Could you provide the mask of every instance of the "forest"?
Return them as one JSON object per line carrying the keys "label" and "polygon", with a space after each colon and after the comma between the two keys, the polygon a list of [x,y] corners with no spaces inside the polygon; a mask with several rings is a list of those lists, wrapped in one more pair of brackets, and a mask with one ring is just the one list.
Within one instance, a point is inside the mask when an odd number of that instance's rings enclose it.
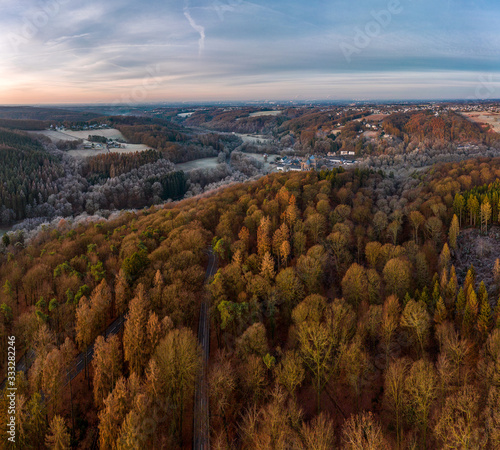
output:
{"label": "forest", "polygon": [[[328,108],[308,107],[286,108],[281,110],[281,114],[273,115],[252,116],[251,113],[258,113],[262,109],[249,107],[241,108],[213,108],[206,110],[199,110],[182,121],[182,125],[201,127],[226,132],[231,132],[272,135],[276,137],[282,137],[290,131],[299,135],[302,131],[317,130],[323,127],[333,127],[338,124],[344,124],[352,120],[369,115],[370,111],[362,112],[356,112],[343,108]],[[339,117],[335,116],[338,111]]]}
{"label": "forest", "polygon": [[[265,172],[262,164],[243,153],[278,153],[291,156],[303,156],[313,153],[318,157],[321,167],[328,161],[321,161],[330,152],[354,152],[360,159],[359,168],[379,170],[396,177],[415,176],[416,172],[441,162],[451,162],[481,156],[500,157],[500,142],[495,133],[489,133],[452,111],[435,114],[430,111],[391,114],[381,122],[374,138],[365,136],[367,110],[333,107],[329,108],[309,107],[286,108],[277,116],[249,116],[260,111],[259,107],[227,109],[215,108],[200,109],[185,120],[180,120],[171,108],[159,117],[139,116],[97,116],[86,121],[86,113],[34,108],[0,109],[0,118],[10,112],[14,119],[0,119],[22,123],[15,128],[23,128],[34,122],[54,118],[54,122],[76,128],[101,123],[120,129],[129,141],[150,146],[155,149],[141,154],[120,155],[115,152],[78,161],[64,153],[81,145],[79,140],[52,143],[48,137],[25,134],[21,129],[0,128],[0,145],[5,148],[3,174],[6,181],[0,189],[0,224],[30,229],[60,217],[67,217],[83,214],[109,216],[115,209],[143,208],[171,199],[176,200],[182,192],[188,197],[215,189],[222,185],[260,176]],[[204,158],[217,157],[217,167],[191,170],[186,176],[186,184],[171,191],[165,175],[176,170],[173,164]],[[245,121],[263,120],[270,125],[246,131],[268,132],[274,137],[265,145],[255,145],[227,132]],[[207,131],[185,127],[201,117],[211,121],[200,123]],[[214,132],[206,127],[216,126],[214,120],[225,133]],[[332,125],[339,131],[332,132]]]}
{"label": "forest", "polygon": [[[125,154],[111,152],[78,160],[67,154],[66,150],[75,148],[82,140],[52,143],[46,136],[33,136],[19,129],[0,128],[0,174],[3,182],[0,186],[0,226],[21,222],[20,228],[31,228],[57,217],[68,217],[84,213],[92,215],[99,211],[103,216],[114,210],[147,207],[169,200],[179,200],[188,190],[192,195],[201,192],[212,184],[228,179],[241,180],[247,177],[243,172],[256,174],[251,165],[235,164],[234,169],[225,164],[231,152],[242,143],[237,137],[212,133],[185,135],[186,130],[177,125],[133,117],[111,117],[108,124],[118,127],[134,142],[154,144],[157,149]],[[177,174],[173,163],[220,155],[221,165],[211,170],[197,171],[190,176]],[[77,126],[81,122],[69,122],[67,126]],[[109,120],[102,117],[96,123]],[[24,124],[30,122],[20,119]]]}
{"label": "forest", "polygon": [[[100,116],[99,114],[83,111],[76,111],[57,108],[42,107],[22,106],[0,106],[0,119],[20,121],[27,121],[27,123],[33,121],[62,122],[66,121],[69,122],[76,121],[83,122],[94,119]],[[24,127],[18,129],[29,129]]]}
{"label": "forest", "polygon": [[42,130],[47,129],[50,125],[49,121],[34,120],[8,119],[0,118],[0,128],[12,129],[23,130]]}
{"label": "forest", "polygon": [[[252,152],[274,152],[278,149],[286,154],[303,155],[314,153],[317,157],[325,156],[330,152],[354,152],[357,157],[370,159],[367,167],[377,166],[389,171],[388,165],[402,165],[421,167],[423,160],[429,165],[439,162],[449,162],[465,159],[470,148],[463,150],[463,146],[477,145],[482,148],[480,154],[484,155],[486,149],[500,150],[500,140],[497,134],[482,128],[455,111],[444,107],[440,109],[421,109],[399,112],[397,107],[387,109],[385,113],[373,118],[370,107],[352,109],[346,106],[311,106],[283,107],[278,115],[258,116],[250,116],[254,112],[258,112],[259,108],[210,108],[198,109],[188,117],[180,119],[166,110],[165,118],[183,125],[198,127],[225,132],[263,134],[273,138],[270,146],[246,150]],[[376,133],[371,130],[370,125],[375,125]]]}
{"label": "forest", "polygon": [[108,179],[129,172],[140,167],[145,164],[153,163],[164,157],[160,152],[151,149],[146,151],[129,154],[106,153],[88,157],[82,167],[82,175],[87,178],[94,177]]}
{"label": "forest", "polygon": [[109,210],[133,208],[140,208],[171,199],[181,199],[187,191],[187,178],[182,172],[176,171],[174,165],[161,153],[155,150],[127,154],[109,153],[88,158],[82,163],[58,150],[53,144],[45,145],[27,135],[17,131],[0,129],[0,175],[3,182],[0,186],[0,224],[9,224],[27,219],[35,224],[58,217],[66,217],[84,213],[93,214],[99,210]]}
{"label": "forest", "polygon": [[[425,138],[435,140],[454,142],[482,142],[488,140],[487,133],[484,133],[478,125],[453,112],[449,112],[443,113],[437,116],[430,111],[409,114],[399,113],[390,116],[384,120],[383,125],[385,131],[398,137],[403,138],[405,133],[412,137],[416,137],[422,140]],[[491,135],[492,140],[498,140],[498,135]]]}
{"label": "forest", "polygon": [[187,126],[193,127],[202,127],[211,130],[226,132],[251,133],[254,134],[271,134],[277,126],[287,119],[280,116],[250,116],[251,113],[258,112],[260,109],[247,107],[249,108],[236,108],[232,109],[220,108],[212,108],[206,111],[204,110],[196,111],[192,116],[185,119],[182,123]]}
{"label": "forest", "polygon": [[[138,448],[191,448],[193,433],[193,406],[198,374],[204,364],[196,334],[201,303],[209,302],[210,350],[207,366],[211,449],[343,449],[500,448],[500,263],[498,256],[500,158],[480,158],[439,165],[412,177],[399,178],[364,169],[274,174],[194,198],[99,220],[75,223],[63,220],[28,240],[3,238],[0,257],[0,345],[5,346],[9,335],[16,335],[17,351],[27,356],[31,369],[17,375],[17,448]],[[78,375],[74,373],[77,355],[94,344],[93,358]],[[217,272],[205,282],[209,255],[217,255]],[[117,318],[125,322],[117,334],[104,332]],[[459,254],[468,245],[471,264],[465,268]]]}
{"label": "forest", "polygon": [[121,131],[128,141],[138,144],[143,144],[162,152],[165,157],[174,163],[180,163],[207,157],[215,157],[227,147],[233,149],[237,144],[237,138],[230,136],[221,136],[214,133],[198,134],[191,130],[166,120],[136,117],[111,117],[106,119],[107,123]]}
{"label": "forest", "polygon": [[8,223],[25,218],[33,206],[46,202],[49,196],[56,193],[55,185],[57,180],[63,175],[64,171],[57,158],[46,153],[42,145],[38,142],[25,135],[0,129],[0,179],[4,182],[0,183],[0,223]]}

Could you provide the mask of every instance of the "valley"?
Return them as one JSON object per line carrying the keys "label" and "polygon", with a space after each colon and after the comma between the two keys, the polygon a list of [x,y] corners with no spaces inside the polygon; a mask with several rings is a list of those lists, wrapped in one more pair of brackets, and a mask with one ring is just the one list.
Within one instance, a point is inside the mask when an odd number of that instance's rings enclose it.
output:
{"label": "valley", "polygon": [[[304,440],[327,440],[327,449],[354,436],[361,420],[374,432],[365,438],[394,449],[406,438],[425,448],[445,440],[443,417],[454,412],[453,405],[438,400],[438,395],[467,402],[485,422],[473,419],[469,425],[494,443],[497,437],[494,353],[500,321],[500,262],[496,254],[500,219],[500,141],[497,134],[465,118],[464,105],[392,105],[334,107],[317,106],[279,109],[280,114],[254,114],[256,108],[194,109],[190,115],[169,108],[139,111],[137,116],[105,116],[83,121],[60,121],[45,130],[0,129],[0,171],[6,181],[0,186],[0,215],[5,233],[0,243],[0,333],[18,335],[17,385],[21,403],[26,443],[48,433],[46,422],[35,426],[26,417],[38,410],[53,420],[65,420],[77,448],[108,448],[132,435],[151,448],[188,448],[231,443],[230,448],[265,448],[272,435],[287,448],[313,449]],[[430,384],[434,394],[416,423],[413,415],[423,389]],[[404,403],[399,412],[394,409],[393,383],[398,383]],[[459,363],[453,357],[457,345],[468,356]],[[130,418],[149,427],[138,433]]]}

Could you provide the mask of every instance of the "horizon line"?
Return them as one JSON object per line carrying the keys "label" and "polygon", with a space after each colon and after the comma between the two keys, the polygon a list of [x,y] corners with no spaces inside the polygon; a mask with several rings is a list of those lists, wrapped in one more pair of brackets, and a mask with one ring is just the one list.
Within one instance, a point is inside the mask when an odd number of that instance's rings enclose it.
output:
{"label": "horizon line", "polygon": [[259,104],[270,104],[275,103],[279,104],[288,103],[315,103],[319,104],[332,103],[363,103],[386,104],[419,103],[493,103],[500,102],[500,98],[496,99],[445,98],[434,98],[416,99],[408,98],[406,99],[340,99],[336,100],[328,99],[308,99],[300,100],[294,99],[262,100],[229,100],[181,101],[167,101],[161,100],[150,102],[127,103],[101,102],[87,102],[89,103],[75,102],[43,103],[0,103],[0,108],[9,107],[46,107],[77,106],[122,107],[135,107],[161,105],[184,105],[199,106],[216,104],[223,105],[242,104],[240,105]]}

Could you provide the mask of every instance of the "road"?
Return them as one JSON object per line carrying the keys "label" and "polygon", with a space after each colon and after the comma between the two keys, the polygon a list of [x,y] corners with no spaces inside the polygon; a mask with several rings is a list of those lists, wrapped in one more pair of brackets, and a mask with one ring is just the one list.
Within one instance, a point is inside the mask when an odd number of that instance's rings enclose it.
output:
{"label": "road", "polygon": [[[198,338],[202,351],[202,368],[198,376],[195,393],[193,420],[193,450],[208,450],[210,434],[209,425],[208,381],[208,365],[210,349],[209,310],[208,300],[205,297],[200,307],[200,312],[198,332]],[[207,284],[217,271],[217,258],[213,253],[211,249],[208,254],[209,258],[205,280]]]}
{"label": "road", "polygon": [[[74,363],[68,370],[68,377],[64,385],[65,386],[79,374],[85,368],[85,353],[87,353],[87,363],[89,364],[92,360],[94,352],[94,344],[90,345],[86,351],[79,354],[75,359]],[[27,377],[28,371],[35,359],[35,353],[33,349],[29,349],[26,353],[19,361],[16,365],[16,372],[23,371]],[[125,321],[124,316],[120,316],[112,323],[108,327],[105,331],[104,336],[106,338],[111,335],[115,335],[119,332]],[[5,379],[0,386],[0,391],[3,390],[5,383]]]}
{"label": "road", "polygon": [[[208,365],[210,348],[209,311],[208,300],[204,298],[200,308],[200,312],[198,334],[198,338],[202,351],[202,369],[199,373],[195,392],[195,396],[193,420],[193,450],[208,450],[210,433],[209,426],[208,379],[207,369]],[[87,356],[87,365],[92,361],[94,352],[94,343],[76,357],[72,366],[68,371],[67,379],[64,385],[65,387],[80,373],[84,370],[85,364],[85,352]],[[35,353],[31,348],[21,359],[16,365],[16,371],[24,371],[26,375],[32,363],[35,359]],[[206,271],[205,282],[207,284],[217,271],[218,265],[218,260],[210,248],[208,252],[208,266]],[[105,330],[104,337],[117,334],[123,326],[125,321],[124,316],[120,316],[111,324]],[[0,388],[3,390],[5,379]]]}
{"label": "road", "polygon": [[[28,373],[27,372],[31,366],[35,359],[35,354],[34,350],[30,349],[20,358],[20,359],[16,364],[16,373],[20,371],[22,371],[26,374]],[[0,392],[4,389],[6,381],[6,377],[0,385]]]}
{"label": "road", "polygon": [[[85,367],[85,353],[87,354],[87,364],[90,364],[93,358],[94,350],[94,344],[93,344],[87,348],[86,352],[81,353],[76,357],[75,362],[72,367],[68,371],[68,379],[66,385],[78,375]],[[123,325],[125,321],[124,316],[120,316],[112,323],[108,327],[105,331],[104,336],[105,339],[110,336],[118,334]]]}

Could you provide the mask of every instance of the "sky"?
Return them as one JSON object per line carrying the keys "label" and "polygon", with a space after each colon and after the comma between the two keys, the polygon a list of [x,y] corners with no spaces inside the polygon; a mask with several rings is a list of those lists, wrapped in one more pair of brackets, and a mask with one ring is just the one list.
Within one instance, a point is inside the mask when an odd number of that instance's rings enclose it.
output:
{"label": "sky", "polygon": [[414,99],[499,99],[500,92],[500,1],[493,0],[142,0],[0,0],[0,104],[117,103],[273,100],[391,100]]}

